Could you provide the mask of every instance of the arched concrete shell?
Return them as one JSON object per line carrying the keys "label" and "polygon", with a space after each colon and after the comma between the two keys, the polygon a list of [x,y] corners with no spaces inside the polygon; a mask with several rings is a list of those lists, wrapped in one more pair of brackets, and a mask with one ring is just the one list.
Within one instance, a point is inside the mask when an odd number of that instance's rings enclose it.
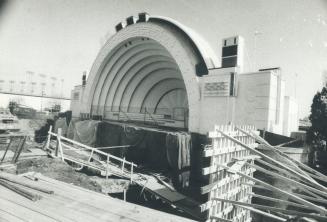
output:
{"label": "arched concrete shell", "polygon": [[[164,106],[177,106],[172,108],[188,108],[189,112],[189,120],[188,125],[190,131],[198,131],[199,123],[199,113],[200,87],[198,83],[199,78],[196,74],[196,65],[205,62],[206,68],[210,68],[214,66],[209,51],[205,50],[205,44],[201,43],[201,39],[185,27],[172,21],[159,17],[151,17],[148,22],[142,22],[130,25],[121,30],[111,37],[101,49],[91,69],[87,82],[84,94],[87,98],[87,102],[83,105],[83,111],[99,115],[104,115],[106,111],[116,111],[120,108],[127,112],[140,112],[144,107],[164,110]],[[180,96],[175,101],[171,100],[172,96]]]}
{"label": "arched concrete shell", "polygon": [[207,41],[204,40],[202,36],[201,36],[196,32],[192,29],[173,19],[167,17],[159,16],[150,16],[150,21],[154,21],[153,22],[157,21],[163,23],[167,23],[171,25],[176,26],[180,31],[184,32],[187,37],[193,42],[197,50],[199,51],[200,55],[203,59],[206,64],[207,68],[210,69],[216,68],[220,66],[220,64],[219,60],[216,56],[216,55],[210,46]]}

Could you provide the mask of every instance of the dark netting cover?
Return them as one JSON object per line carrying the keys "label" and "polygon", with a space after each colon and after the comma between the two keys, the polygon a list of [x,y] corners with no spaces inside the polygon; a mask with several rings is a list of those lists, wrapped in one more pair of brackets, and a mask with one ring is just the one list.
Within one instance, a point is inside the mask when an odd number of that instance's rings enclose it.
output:
{"label": "dark netting cover", "polygon": [[153,129],[146,129],[131,125],[117,124],[105,122],[98,123],[97,140],[97,146],[102,147],[122,145],[131,145],[131,147],[122,149],[111,149],[107,151],[114,155],[121,156],[119,157],[126,156],[127,159],[136,163],[152,169],[170,173],[173,183],[176,188],[186,188],[189,184],[191,157],[191,136],[185,132],[172,132]]}

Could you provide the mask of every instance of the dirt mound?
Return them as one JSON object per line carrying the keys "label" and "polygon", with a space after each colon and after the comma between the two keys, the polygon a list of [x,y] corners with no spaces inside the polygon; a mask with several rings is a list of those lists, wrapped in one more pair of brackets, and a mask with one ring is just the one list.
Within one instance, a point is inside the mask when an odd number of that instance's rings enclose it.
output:
{"label": "dirt mound", "polygon": [[44,175],[57,180],[72,184],[91,190],[98,192],[101,192],[101,186],[97,182],[93,180],[88,176],[82,173],[76,171],[70,166],[66,163],[59,160],[54,159],[46,157],[42,158],[33,159],[25,160],[21,160],[17,165],[17,173],[19,174],[32,171],[41,173]]}

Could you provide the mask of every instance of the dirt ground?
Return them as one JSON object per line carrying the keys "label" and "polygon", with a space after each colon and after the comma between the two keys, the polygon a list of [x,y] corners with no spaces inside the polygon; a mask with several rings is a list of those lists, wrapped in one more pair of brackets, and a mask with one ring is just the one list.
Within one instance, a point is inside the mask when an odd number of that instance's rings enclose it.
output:
{"label": "dirt ground", "polygon": [[[115,178],[109,178],[106,182],[105,178],[95,175],[91,172],[84,170],[81,172],[77,171],[67,163],[60,160],[45,156],[34,158],[25,159],[20,157],[17,163],[16,173],[20,174],[28,172],[38,172],[48,177],[61,181],[72,184],[91,190],[98,192],[109,193],[116,193],[121,192],[129,186],[129,181]],[[20,131],[14,133],[17,134],[28,135],[23,152],[28,152],[29,149],[34,148],[38,148],[42,149],[43,145],[35,142],[34,139],[34,131],[39,129],[44,123],[45,125],[46,120],[39,120],[19,119],[19,125]],[[4,149],[7,145],[5,144],[1,144],[0,150]]]}
{"label": "dirt ground", "polygon": [[17,164],[17,173],[19,174],[27,172],[38,172],[48,177],[61,181],[79,186],[94,191],[101,192],[101,186],[97,182],[92,180],[84,173],[76,172],[72,167],[58,159],[54,159],[47,157],[38,158],[25,160],[20,160]]}

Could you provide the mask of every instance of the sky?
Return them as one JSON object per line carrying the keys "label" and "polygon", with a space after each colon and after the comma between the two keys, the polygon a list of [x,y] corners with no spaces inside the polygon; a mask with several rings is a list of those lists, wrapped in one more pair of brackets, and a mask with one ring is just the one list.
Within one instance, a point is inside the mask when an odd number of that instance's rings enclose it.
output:
{"label": "sky", "polygon": [[[327,0],[176,0],[69,0],[12,0],[0,5],[0,79],[18,81],[29,81],[26,71],[32,71],[34,75],[34,81],[43,81],[47,79],[47,90],[69,97],[71,89],[76,85],[81,84],[81,78],[83,71],[89,71],[99,50],[104,43],[115,31],[114,26],[129,16],[144,12],[154,15],[159,15],[173,18],[196,31],[206,40],[220,59],[221,53],[221,42],[223,38],[238,35],[245,37],[245,71],[252,71],[262,68],[281,67],[286,84],[286,95],[297,97],[300,117],[308,116],[313,96],[322,86],[322,73],[327,71]],[[9,99],[5,96],[0,94],[0,107]],[[52,78],[56,78],[54,87],[50,89]],[[40,73],[47,76],[41,78]]]}

